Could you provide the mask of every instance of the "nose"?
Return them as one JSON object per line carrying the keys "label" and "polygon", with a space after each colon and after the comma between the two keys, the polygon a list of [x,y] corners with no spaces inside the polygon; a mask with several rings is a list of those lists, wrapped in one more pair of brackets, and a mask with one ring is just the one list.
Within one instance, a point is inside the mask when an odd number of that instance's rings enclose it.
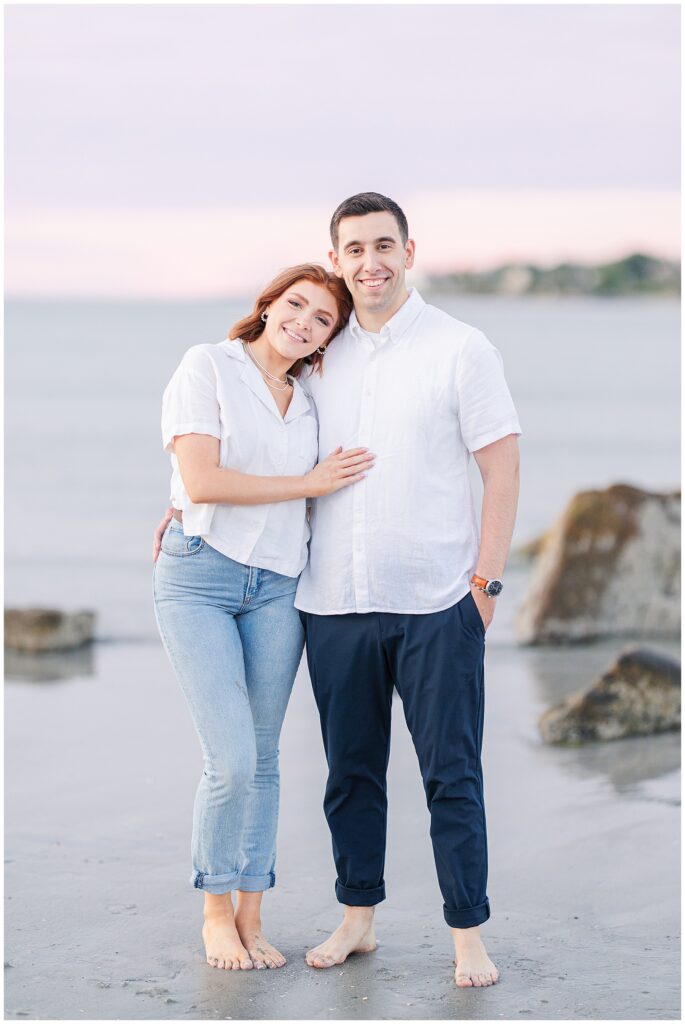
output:
{"label": "nose", "polygon": [[369,252],[365,253],[363,264],[364,273],[375,274],[379,268],[379,262],[377,254],[374,249]]}

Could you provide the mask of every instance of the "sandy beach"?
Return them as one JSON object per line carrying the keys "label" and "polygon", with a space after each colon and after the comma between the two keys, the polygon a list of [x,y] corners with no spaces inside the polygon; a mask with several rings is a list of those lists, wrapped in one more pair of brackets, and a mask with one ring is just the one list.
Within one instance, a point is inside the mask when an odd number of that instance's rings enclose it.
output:
{"label": "sandy beach", "polygon": [[[91,1019],[676,1019],[679,1015],[679,736],[672,734],[574,749],[541,746],[534,723],[541,709],[595,676],[614,658],[616,644],[561,650],[520,649],[503,640],[510,628],[504,606],[488,640],[485,763],[493,915],[483,931],[502,978],[493,989],[459,991],[453,986],[450,941],[442,916],[429,838],[427,813],[414,753],[396,698],[389,784],[388,899],[377,911],[379,950],[322,973],[306,967],[304,953],[338,923],[329,838],[321,808],[325,769],[316,712],[304,663],[300,669],[282,738],[282,806],[276,888],[265,896],[265,929],[289,959],[283,970],[232,974],[207,967],[200,942],[201,896],[188,886],[190,814],[202,761],[186,708],[158,641],[100,642],[69,678],[51,682],[11,681],[7,688],[6,1017]],[[521,591],[526,573],[519,570],[513,590]]]}
{"label": "sandy beach", "polygon": [[[573,649],[527,649],[517,646],[512,621],[526,586],[530,566],[512,559],[487,646],[484,754],[492,916],[483,931],[502,978],[491,990],[456,991],[428,832],[429,822],[414,752],[396,700],[389,782],[388,900],[377,910],[379,950],[324,973],[306,968],[303,955],[339,922],[329,835],[321,807],[326,774],[318,721],[305,667],[300,670],[281,740],[282,804],[276,888],[265,896],[266,932],[289,958],[283,971],[234,975],[207,967],[200,942],[201,895],[189,886],[191,809],[202,760],[188,712],[156,633],[151,602],[149,551],[152,530],[165,506],[169,465],[159,446],[158,416],[161,387],[191,339],[218,337],[236,311],[221,306],[95,307],[68,304],[9,308],[7,516],[7,604],[96,610],[99,641],[90,649],[28,665],[6,658],[6,1015],[11,1019],[451,1019],[676,1019],[679,1015],[679,736],[672,734],[574,749],[544,747],[536,730],[538,714],[567,694],[594,682],[625,645],[618,641]],[[656,489],[674,489],[678,479],[678,303],[581,301],[565,303],[474,300],[444,307],[485,328],[500,344],[524,425],[523,484],[514,549],[547,529],[576,490],[623,480]],[[44,406],[39,417],[30,401],[39,367]],[[59,498],[45,529],[45,490]],[[655,353],[647,365],[641,357],[645,335]],[[104,426],[85,430],[97,405]],[[68,475],[54,451],[70,452]],[[128,499],[113,503],[113,479]],[[650,647],[677,655],[677,646],[658,643]],[[127,395],[127,417],[120,418],[121,395]],[[633,415],[636,401],[645,415],[640,425]]]}

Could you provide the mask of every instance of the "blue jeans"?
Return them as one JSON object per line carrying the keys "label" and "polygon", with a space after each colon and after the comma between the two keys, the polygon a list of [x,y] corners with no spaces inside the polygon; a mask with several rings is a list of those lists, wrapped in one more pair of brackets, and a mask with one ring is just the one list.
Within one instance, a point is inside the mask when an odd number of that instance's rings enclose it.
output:
{"label": "blue jeans", "polygon": [[298,579],[238,563],[219,553],[198,536],[184,536],[182,525],[172,519],[165,532],[153,579],[155,611],[162,640],[186,698],[203,751],[204,769],[194,802],[191,884],[210,893],[266,890],[275,884],[275,855],[279,792],[278,741],[286,708],[303,649],[303,628],[293,600]]}

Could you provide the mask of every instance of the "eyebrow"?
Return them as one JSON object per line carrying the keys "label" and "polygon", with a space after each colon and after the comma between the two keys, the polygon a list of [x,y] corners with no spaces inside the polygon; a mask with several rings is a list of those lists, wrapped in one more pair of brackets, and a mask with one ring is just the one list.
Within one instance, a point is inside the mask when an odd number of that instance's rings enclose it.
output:
{"label": "eyebrow", "polygon": [[[383,242],[387,242],[396,243],[397,239],[391,236],[382,236],[373,240],[372,244],[377,244]],[[365,244],[360,241],[350,241],[344,244],[345,249],[351,246],[359,246]]]}
{"label": "eyebrow", "polygon": [[[334,319],[335,319],[335,315],[329,311],[324,309],[318,309],[315,313],[321,313]],[[308,305],[309,303],[307,299],[299,293],[293,291],[292,294],[302,301],[304,304]]]}

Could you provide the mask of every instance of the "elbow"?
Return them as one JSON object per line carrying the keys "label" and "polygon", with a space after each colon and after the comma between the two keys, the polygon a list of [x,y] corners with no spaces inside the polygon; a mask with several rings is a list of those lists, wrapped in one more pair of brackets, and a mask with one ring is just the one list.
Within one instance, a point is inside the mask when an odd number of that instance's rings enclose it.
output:
{"label": "elbow", "polygon": [[204,504],[211,503],[212,499],[208,492],[207,486],[202,484],[201,480],[192,479],[187,481],[183,481],[186,493],[190,501],[194,504]]}

